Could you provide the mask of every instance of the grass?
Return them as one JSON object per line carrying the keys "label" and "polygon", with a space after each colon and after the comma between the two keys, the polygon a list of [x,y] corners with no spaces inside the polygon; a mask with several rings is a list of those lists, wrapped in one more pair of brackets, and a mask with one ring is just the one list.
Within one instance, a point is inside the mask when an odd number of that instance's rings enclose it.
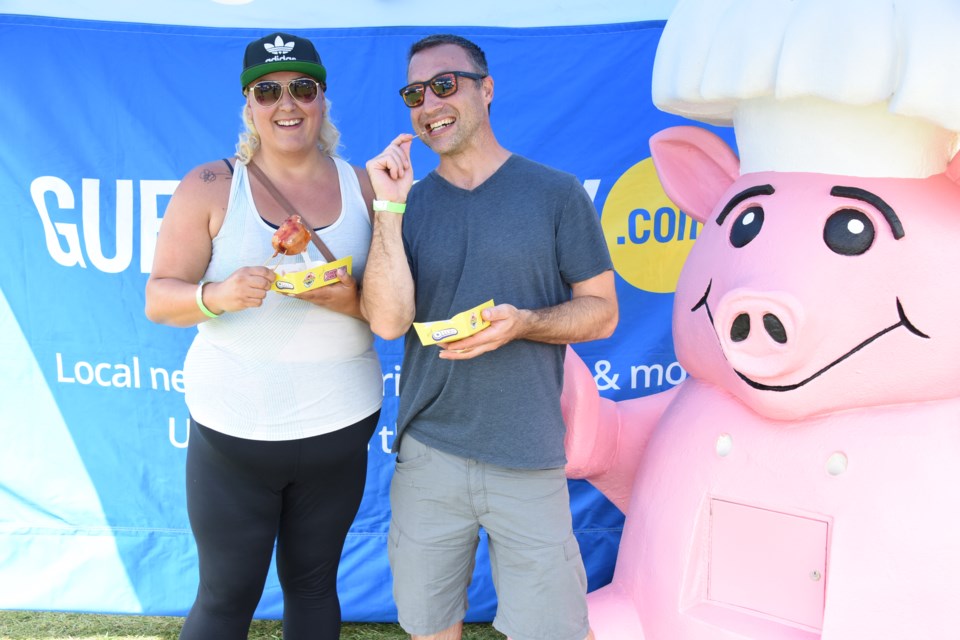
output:
{"label": "grass", "polygon": [[[177,640],[184,618],[174,617],[155,617],[15,611],[0,611],[0,640]],[[344,623],[340,640],[401,640],[409,637],[395,624],[363,623]],[[270,620],[256,620],[252,623],[248,639],[253,640],[278,640],[282,638],[280,621]],[[502,640],[506,637],[496,631],[488,624],[467,624],[464,629],[463,640]]]}

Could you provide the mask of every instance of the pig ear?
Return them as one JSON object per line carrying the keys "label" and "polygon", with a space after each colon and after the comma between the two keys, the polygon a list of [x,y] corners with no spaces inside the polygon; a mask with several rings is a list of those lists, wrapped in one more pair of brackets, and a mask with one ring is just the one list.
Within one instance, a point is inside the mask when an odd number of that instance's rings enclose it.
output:
{"label": "pig ear", "polygon": [[727,144],[718,136],[702,128],[690,126],[670,127],[657,133],[650,140],[651,154],[661,183],[667,196],[685,212],[701,222],[705,221],[728,188],[739,176],[739,160]]}
{"label": "pig ear", "polygon": [[960,152],[958,152],[949,163],[945,172],[948,178],[955,183],[960,184]]}

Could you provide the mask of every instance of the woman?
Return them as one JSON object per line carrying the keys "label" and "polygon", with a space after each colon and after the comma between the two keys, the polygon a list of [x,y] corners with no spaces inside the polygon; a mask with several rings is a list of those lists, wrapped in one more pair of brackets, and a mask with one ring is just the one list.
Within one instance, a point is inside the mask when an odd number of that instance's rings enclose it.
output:
{"label": "woman", "polygon": [[[153,269],[146,288],[146,314],[152,321],[175,326],[199,326],[184,365],[186,401],[191,417],[186,469],[188,513],[198,549],[200,580],[198,595],[181,632],[181,639],[245,638],[262,592],[275,542],[278,573],[284,596],[284,638],[339,638],[340,611],[336,588],[337,568],[347,531],[359,507],[365,482],[368,442],[377,424],[382,397],[381,371],[371,332],[359,313],[358,288],[369,246],[371,189],[366,174],[335,156],[340,134],[329,118],[325,70],[311,41],[285,33],[275,33],[247,45],[241,81],[246,100],[243,113],[247,131],[241,135],[236,159],[207,162],[187,174],[171,199],[159,233]],[[293,297],[270,290],[276,274],[264,265],[273,252],[270,240],[289,212],[254,173],[257,167],[338,258],[352,256],[353,277],[340,270],[341,281]],[[316,246],[308,247],[310,260],[322,259]],[[300,255],[286,258],[288,264],[304,260]]]}

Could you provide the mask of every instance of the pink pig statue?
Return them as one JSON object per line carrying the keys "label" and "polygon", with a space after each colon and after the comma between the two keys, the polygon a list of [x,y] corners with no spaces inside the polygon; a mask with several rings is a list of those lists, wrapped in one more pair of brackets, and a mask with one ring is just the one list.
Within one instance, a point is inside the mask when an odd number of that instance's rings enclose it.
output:
{"label": "pink pig statue", "polygon": [[[612,583],[589,595],[591,625],[598,640],[954,640],[960,638],[960,290],[960,168],[953,129],[934,115],[904,117],[883,100],[852,105],[824,92],[784,99],[784,90],[712,97],[657,90],[657,82],[668,83],[658,50],[654,97],[677,112],[718,123],[731,116],[742,155],[739,159],[722,139],[699,127],[674,127],[652,137],[651,153],[667,196],[704,226],[684,266],[676,289],[673,328],[677,359],[691,376],[671,392],[617,403],[599,397],[591,373],[573,351],[568,351],[564,394],[569,477],[588,479],[627,515]],[[722,17],[694,15],[691,5],[705,7],[715,0],[681,3],[677,10],[689,19],[723,21]],[[679,41],[668,20],[664,39],[669,47]]]}
{"label": "pink pig statue", "polygon": [[598,640],[680,640],[689,638],[904,639],[960,638],[960,299],[946,283],[960,268],[960,186],[943,174],[924,179],[844,179],[822,174],[757,173],[736,177],[736,159],[720,139],[700,128],[667,129],[652,140],[654,159],[671,199],[706,225],[683,269],[676,293],[674,331],[678,358],[691,377],[671,393],[617,403],[598,398],[592,375],[572,351],[568,353],[565,396],[570,477],[586,477],[628,515],[612,584],[591,595],[591,621]]}

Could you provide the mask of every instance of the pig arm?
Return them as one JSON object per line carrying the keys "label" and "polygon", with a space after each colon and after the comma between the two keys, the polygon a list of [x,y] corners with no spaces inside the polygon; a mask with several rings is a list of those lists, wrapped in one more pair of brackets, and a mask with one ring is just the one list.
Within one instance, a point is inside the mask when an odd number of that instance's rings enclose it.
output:
{"label": "pig arm", "polygon": [[627,511],[634,480],[647,442],[662,414],[675,395],[677,387],[651,396],[618,402],[600,397],[594,380],[588,368],[572,349],[568,348],[565,363],[563,392],[561,402],[567,430],[565,444],[567,458],[566,473],[568,477],[588,480],[623,512]]}

